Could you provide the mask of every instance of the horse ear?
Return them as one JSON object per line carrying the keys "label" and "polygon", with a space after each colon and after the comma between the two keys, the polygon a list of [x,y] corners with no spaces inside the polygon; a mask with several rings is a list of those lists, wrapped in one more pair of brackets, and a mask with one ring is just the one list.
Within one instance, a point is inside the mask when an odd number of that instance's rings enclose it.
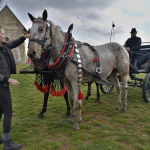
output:
{"label": "horse ear", "polygon": [[27,32],[28,32],[29,35],[31,31],[30,27]]}
{"label": "horse ear", "polygon": [[43,15],[43,21],[46,21],[47,20],[47,16],[48,16],[47,14],[47,10],[44,10]]}
{"label": "horse ear", "polygon": [[35,16],[34,18],[29,12],[28,15],[32,22],[35,20]]}
{"label": "horse ear", "polygon": [[73,22],[68,28],[68,34],[70,32],[71,33],[73,29]]}
{"label": "horse ear", "polygon": [[27,31],[25,27],[23,32],[25,36],[27,34],[29,33]]}

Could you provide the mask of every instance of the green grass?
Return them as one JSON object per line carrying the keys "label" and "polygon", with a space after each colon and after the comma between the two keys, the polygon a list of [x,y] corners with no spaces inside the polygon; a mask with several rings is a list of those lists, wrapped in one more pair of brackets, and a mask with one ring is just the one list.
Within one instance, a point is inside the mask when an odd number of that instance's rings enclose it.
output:
{"label": "green grass", "polygon": [[[64,98],[50,96],[48,103],[47,111],[44,115],[44,119],[38,119],[37,114],[41,111],[43,103],[43,96],[44,96],[41,92],[37,91],[34,85],[35,75],[31,74],[17,74],[11,76],[22,83],[17,87],[10,86],[12,98],[13,108],[13,112],[11,134],[11,138],[17,143],[23,144],[23,150],[91,150],[150,150],[150,143],[149,145],[150,138],[150,104],[145,102],[142,96],[142,88],[130,88],[128,91],[128,102],[127,113],[118,112],[114,109],[117,103],[117,93],[115,89],[110,93],[106,94],[101,93],[101,102],[96,104],[96,88],[95,84],[92,84],[92,95],[88,101],[83,100],[83,107],[82,109],[83,121],[80,126],[81,130],[74,132],[72,131],[73,125],[66,124],[68,119],[64,118],[66,111],[66,106]],[[27,67],[27,65],[18,65],[17,68],[18,71],[23,68]],[[86,97],[87,86],[83,86],[83,93]],[[0,123],[0,133],[3,133],[2,121]],[[0,149],[2,149],[3,145],[0,145]],[[146,75],[139,75],[143,77]]]}

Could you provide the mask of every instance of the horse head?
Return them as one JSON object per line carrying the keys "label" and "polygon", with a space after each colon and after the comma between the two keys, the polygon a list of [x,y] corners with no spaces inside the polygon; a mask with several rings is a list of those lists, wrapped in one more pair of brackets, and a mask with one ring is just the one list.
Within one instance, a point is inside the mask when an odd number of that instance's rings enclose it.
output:
{"label": "horse head", "polygon": [[52,40],[52,29],[50,22],[47,21],[47,12],[45,9],[41,18],[40,17],[36,18],[29,13],[28,14],[29,17],[33,23],[31,28],[30,31],[31,39],[30,37],[28,48],[28,55],[31,59],[33,62],[36,71],[37,70],[43,70],[44,68],[43,64],[47,62],[44,61],[46,61],[45,54],[47,53],[47,49],[50,45]]}

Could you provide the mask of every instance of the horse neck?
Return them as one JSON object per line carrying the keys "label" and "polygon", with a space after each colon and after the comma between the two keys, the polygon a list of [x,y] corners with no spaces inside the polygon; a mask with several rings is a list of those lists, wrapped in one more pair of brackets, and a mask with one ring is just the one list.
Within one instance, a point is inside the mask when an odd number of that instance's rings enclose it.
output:
{"label": "horse neck", "polygon": [[63,48],[63,46],[61,46],[59,47],[56,46],[60,46],[59,45],[64,43],[65,41],[65,33],[61,31],[55,26],[56,27],[52,27],[54,28],[53,31],[53,32],[52,47],[56,47],[58,48],[51,49],[53,50],[51,52],[53,60],[56,61],[60,55],[61,52]]}

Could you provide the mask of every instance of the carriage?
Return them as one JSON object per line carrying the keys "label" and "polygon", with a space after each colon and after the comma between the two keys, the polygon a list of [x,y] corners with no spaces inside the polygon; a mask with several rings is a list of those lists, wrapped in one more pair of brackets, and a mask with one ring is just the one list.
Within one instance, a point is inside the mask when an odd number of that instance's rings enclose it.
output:
{"label": "carriage", "polygon": [[[150,102],[150,42],[146,42],[142,43],[142,44],[140,48],[140,52],[143,54],[145,54],[149,56],[148,60],[146,64],[142,65],[140,69],[137,68],[137,57],[136,57],[131,60],[135,63],[130,63],[130,69],[129,73],[130,75],[131,81],[128,82],[128,86],[133,87],[131,88],[140,87],[142,88],[143,99],[144,97],[145,102]],[[104,85],[100,84],[100,88],[103,93],[106,94],[110,93],[113,90],[114,86],[115,85]],[[136,76],[137,74],[141,74],[139,73],[147,74],[144,79]],[[118,75],[119,79],[121,78]],[[109,78],[108,79],[109,81]],[[121,83],[121,80],[120,81]]]}

